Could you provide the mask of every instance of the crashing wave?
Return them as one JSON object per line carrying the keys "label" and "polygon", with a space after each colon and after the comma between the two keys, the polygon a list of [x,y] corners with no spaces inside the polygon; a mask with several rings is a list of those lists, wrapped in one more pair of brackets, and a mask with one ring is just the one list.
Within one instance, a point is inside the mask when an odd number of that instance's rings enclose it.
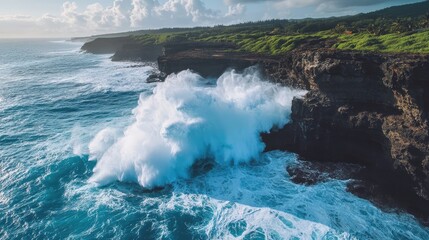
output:
{"label": "crashing wave", "polygon": [[90,157],[98,160],[90,181],[100,185],[104,185],[116,180],[130,182],[135,182],[146,188],[151,188],[168,184],[179,178],[188,178],[190,167],[198,160],[210,158],[221,164],[235,164],[244,163],[259,157],[265,147],[260,138],[260,133],[269,131],[275,126],[282,127],[288,122],[292,99],[303,94],[304,92],[277,85],[263,80],[254,68],[250,68],[241,73],[230,71],[226,72],[216,81],[204,79],[190,70],[171,75],[154,89],[152,95],[140,95],[138,107],[134,109],[135,121],[123,131],[111,128],[100,131],[89,145]]}

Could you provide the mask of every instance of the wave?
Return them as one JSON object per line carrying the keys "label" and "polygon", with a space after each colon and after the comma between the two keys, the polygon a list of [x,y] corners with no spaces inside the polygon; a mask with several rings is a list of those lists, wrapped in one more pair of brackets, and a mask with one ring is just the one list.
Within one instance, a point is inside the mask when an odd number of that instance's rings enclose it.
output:
{"label": "wave", "polygon": [[81,49],[77,47],[75,49],[69,50],[65,50],[55,51],[47,52],[46,55],[62,56],[66,55],[70,55],[85,54],[79,50]]}
{"label": "wave", "polygon": [[48,42],[51,42],[49,43],[62,44],[73,45],[77,46],[81,46],[82,44],[82,42],[76,42],[69,40],[53,40]]}
{"label": "wave", "polygon": [[250,68],[239,74],[233,70],[226,72],[216,81],[203,78],[188,70],[169,76],[164,83],[160,83],[153,91],[152,95],[144,94],[140,96],[138,107],[133,110],[135,121],[124,130],[108,128],[99,132],[89,144],[90,159],[97,161],[93,176],[88,180],[99,185],[103,185],[116,181],[135,182],[146,188],[152,188],[170,183],[180,178],[187,178],[191,167],[197,160],[212,159],[219,164],[235,164],[246,163],[253,159],[258,159],[265,147],[260,138],[260,133],[269,131],[275,126],[281,127],[288,123],[292,98],[303,95],[305,91],[295,90],[264,81],[254,68]]}

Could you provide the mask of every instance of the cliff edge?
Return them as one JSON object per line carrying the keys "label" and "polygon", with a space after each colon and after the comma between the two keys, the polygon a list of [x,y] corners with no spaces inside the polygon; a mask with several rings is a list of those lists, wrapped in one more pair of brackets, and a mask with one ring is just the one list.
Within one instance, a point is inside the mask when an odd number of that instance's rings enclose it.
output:
{"label": "cliff edge", "polygon": [[263,73],[272,81],[292,87],[305,89],[309,91],[303,99],[293,99],[291,121],[284,129],[276,130],[262,136],[268,150],[281,149],[298,153],[301,157],[312,161],[357,163],[365,166],[368,170],[367,178],[380,185],[383,189],[401,200],[416,212],[429,217],[429,127],[428,123],[429,93],[429,55],[403,54],[387,54],[341,51],[326,49],[300,49],[277,57],[269,56],[260,56],[229,51],[225,49],[217,49],[203,50],[193,48],[171,53],[159,58],[159,68],[168,74],[187,69],[191,69],[205,76],[218,76],[229,67],[241,69],[258,64]]}

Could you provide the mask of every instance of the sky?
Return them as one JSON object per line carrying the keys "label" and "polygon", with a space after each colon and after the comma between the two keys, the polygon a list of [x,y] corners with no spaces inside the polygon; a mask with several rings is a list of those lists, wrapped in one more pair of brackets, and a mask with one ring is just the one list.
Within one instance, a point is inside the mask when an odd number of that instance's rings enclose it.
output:
{"label": "sky", "polygon": [[313,18],[356,14],[362,12],[367,12],[395,5],[417,2],[420,0],[73,0],[69,1],[55,0],[0,0],[0,38],[58,37],[63,38],[85,36],[108,33],[167,27],[180,27],[224,25],[242,22],[272,19],[295,19],[311,17]]}

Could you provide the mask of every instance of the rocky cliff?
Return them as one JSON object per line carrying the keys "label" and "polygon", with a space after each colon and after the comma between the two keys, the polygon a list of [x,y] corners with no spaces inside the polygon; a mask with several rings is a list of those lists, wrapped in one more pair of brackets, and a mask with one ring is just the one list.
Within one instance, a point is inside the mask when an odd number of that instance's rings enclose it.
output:
{"label": "rocky cliff", "polygon": [[112,61],[139,61],[152,62],[156,62],[159,56],[161,56],[163,51],[163,47],[160,45],[142,45],[138,43],[130,43],[124,45],[119,49],[118,49],[112,57]]}
{"label": "rocky cliff", "polygon": [[[230,51],[219,49],[204,50],[198,49],[194,49],[165,56],[161,56],[158,61],[159,70],[167,74],[177,73],[183,70],[190,69],[205,77],[218,77],[228,69],[230,68],[238,70],[242,70],[246,68],[259,63],[261,59],[261,56],[251,54],[230,52]],[[266,63],[270,60],[265,59]]]}
{"label": "rocky cliff", "polygon": [[264,137],[269,147],[287,149],[298,153],[304,158],[311,160],[359,163],[368,167],[369,172],[368,177],[382,186],[386,190],[422,211],[429,214],[429,142],[428,112],[429,102],[429,56],[411,55],[387,55],[347,52],[325,51],[312,51],[294,52],[281,60],[279,66],[268,66],[264,68],[273,78],[287,85],[303,87],[310,91],[304,99],[294,99],[292,106],[292,122],[282,131]]}
{"label": "rocky cliff", "polygon": [[98,54],[114,54],[112,57],[112,61],[149,61],[153,62],[157,61],[158,57],[163,54],[163,46],[154,44],[142,44],[131,37],[116,37],[114,38],[97,38],[85,43],[81,48],[81,50],[89,53]]}
{"label": "rocky cliff", "polygon": [[85,43],[81,48],[81,50],[89,53],[98,54],[112,54],[116,52],[121,49],[124,45],[131,44],[137,44],[137,43],[133,38],[127,37],[117,37],[115,38],[97,38],[91,41]]}
{"label": "rocky cliff", "polygon": [[[127,43],[121,40],[122,45],[117,45],[118,41],[109,43],[103,40],[106,46],[116,50],[113,60],[136,60],[149,61],[164,53],[158,59],[159,70],[167,74],[191,69],[207,77],[217,77],[230,67],[239,70],[258,64],[261,70],[270,80],[287,86],[309,90],[304,99],[293,99],[291,121],[285,128],[262,135],[267,150],[279,149],[292,151],[299,154],[301,158],[313,161],[357,163],[366,167],[365,179],[377,184],[377,189],[381,189],[406,204],[406,208],[425,217],[429,216],[429,82],[429,55],[393,54],[385,54],[337,51],[328,49],[323,45],[307,44],[299,49],[280,56],[267,56],[238,52],[233,45],[215,43],[211,44],[186,43],[166,45],[164,49],[148,47],[144,49],[128,38]],[[370,189],[363,190],[352,187],[356,191],[366,196],[373,194]],[[90,51],[100,52],[89,43],[82,48],[90,48]]]}
{"label": "rocky cliff", "polygon": [[429,128],[428,124],[429,92],[429,55],[389,55],[370,53],[342,52],[326,49],[298,50],[279,57],[264,57],[222,50],[208,50],[188,49],[188,50],[164,56],[159,59],[160,70],[170,73],[190,68],[206,76],[220,75],[227,67],[242,68],[256,64],[260,66],[262,71],[273,81],[292,87],[307,89],[308,93],[304,98],[293,100],[291,122],[284,129],[263,135],[268,150],[275,149],[289,150],[298,153],[301,157],[309,160],[325,162],[341,162],[356,163],[366,166],[368,170],[367,178],[380,185],[383,189],[399,198],[418,211],[423,212],[425,216],[429,216]]}

